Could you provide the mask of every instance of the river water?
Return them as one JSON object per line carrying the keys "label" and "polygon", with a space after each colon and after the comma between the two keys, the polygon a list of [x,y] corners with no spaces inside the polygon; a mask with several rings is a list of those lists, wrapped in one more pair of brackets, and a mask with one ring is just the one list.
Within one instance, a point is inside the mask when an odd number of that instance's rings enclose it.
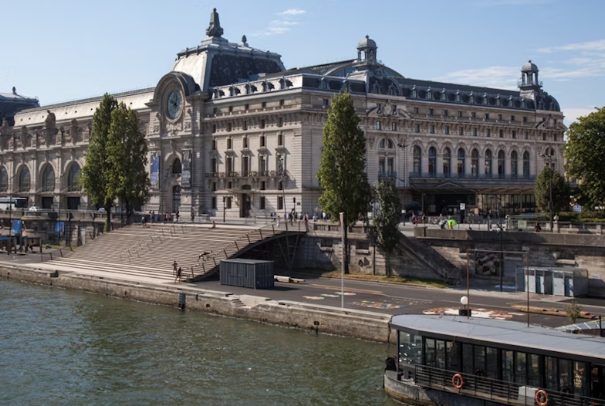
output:
{"label": "river water", "polygon": [[381,375],[388,345],[314,333],[253,322],[191,312],[79,292],[0,280],[0,405],[263,405],[395,405],[383,395]]}

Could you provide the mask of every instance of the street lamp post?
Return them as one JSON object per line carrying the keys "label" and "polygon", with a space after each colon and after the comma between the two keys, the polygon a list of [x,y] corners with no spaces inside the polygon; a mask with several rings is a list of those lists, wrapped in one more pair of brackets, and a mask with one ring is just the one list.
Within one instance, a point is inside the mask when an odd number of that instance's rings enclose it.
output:
{"label": "street lamp post", "polygon": [[552,178],[553,172],[552,161],[553,155],[544,153],[540,156],[547,159],[548,157],[549,173],[549,215],[550,227],[550,231],[553,232],[553,210],[552,187]]}
{"label": "street lamp post", "polygon": [[9,240],[8,244],[9,244],[7,252],[10,256],[10,252],[12,249],[12,213],[13,209],[12,202],[12,190],[14,178],[17,177],[15,173],[10,179],[8,183],[9,195],[9,206],[8,204],[9,212]]}

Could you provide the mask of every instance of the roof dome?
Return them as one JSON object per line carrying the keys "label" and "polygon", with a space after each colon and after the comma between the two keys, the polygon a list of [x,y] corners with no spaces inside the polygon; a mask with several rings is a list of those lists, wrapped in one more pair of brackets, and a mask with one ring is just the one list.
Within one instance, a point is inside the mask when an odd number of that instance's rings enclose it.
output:
{"label": "roof dome", "polygon": [[358,43],[358,49],[369,48],[377,48],[376,42],[374,40],[370,39],[368,35],[366,35],[365,38]]}
{"label": "roof dome", "polygon": [[538,72],[538,68],[537,65],[536,65],[529,60],[529,61],[522,66],[521,71],[525,71]]}

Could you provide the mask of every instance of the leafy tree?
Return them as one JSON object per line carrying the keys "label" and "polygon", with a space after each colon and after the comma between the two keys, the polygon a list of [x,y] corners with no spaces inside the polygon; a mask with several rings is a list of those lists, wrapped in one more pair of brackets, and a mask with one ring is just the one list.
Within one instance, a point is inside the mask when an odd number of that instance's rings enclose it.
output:
{"label": "leafy tree", "polygon": [[378,206],[373,219],[373,224],[371,228],[371,237],[377,247],[379,247],[386,255],[386,272],[389,277],[391,272],[390,258],[396,247],[400,237],[398,226],[401,210],[401,203],[392,183],[379,181],[374,186],[374,190],[375,200]]}
{"label": "leafy tree", "polygon": [[[322,191],[319,202],[323,209],[327,213],[334,219],[338,219],[340,211],[344,213],[345,237],[345,252],[348,252],[348,243],[347,232],[348,226],[353,225],[361,216],[365,216],[369,208],[370,198],[370,188],[365,171],[366,161],[366,140],[363,132],[359,127],[360,118],[355,111],[351,94],[346,92],[337,96],[332,99],[327,121],[324,127],[323,146],[319,170],[317,175]],[[345,272],[348,272],[348,255],[345,264]]]}
{"label": "leafy tree", "polygon": [[603,158],[605,154],[605,106],[571,124],[567,133],[568,138],[565,149],[565,155],[567,159],[567,172],[569,177],[578,181],[581,185],[583,200],[589,203],[592,208],[603,205],[605,201],[605,162]]}
{"label": "leafy tree", "polygon": [[113,196],[107,195],[107,174],[109,170],[107,160],[106,146],[111,124],[112,113],[118,106],[117,102],[110,94],[105,94],[93,116],[92,129],[86,158],[86,162],[82,170],[81,183],[85,192],[89,197],[92,204],[99,205],[106,209],[107,216],[105,227],[105,231],[109,231],[111,208],[113,204]]}
{"label": "leafy tree", "polygon": [[556,170],[546,166],[538,176],[534,188],[534,193],[537,205],[541,210],[548,211],[549,207],[550,191],[550,178],[552,175],[552,190],[553,212],[568,211],[571,192],[571,188],[562,175]]}
{"label": "leafy tree", "polygon": [[112,119],[106,146],[108,168],[107,183],[107,196],[116,196],[126,210],[128,223],[130,223],[133,208],[145,204],[149,196],[150,179],[146,169],[147,163],[147,146],[143,134],[139,131],[136,113],[121,102],[111,115]]}
{"label": "leafy tree", "polygon": [[566,315],[569,321],[573,324],[575,324],[576,320],[581,317],[582,308],[576,301],[572,301],[570,304],[565,307]]}

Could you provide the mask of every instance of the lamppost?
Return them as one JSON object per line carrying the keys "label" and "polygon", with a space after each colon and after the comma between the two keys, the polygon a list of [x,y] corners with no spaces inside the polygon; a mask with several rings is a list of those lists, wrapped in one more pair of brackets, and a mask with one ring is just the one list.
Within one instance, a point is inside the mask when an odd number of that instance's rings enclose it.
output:
{"label": "lamppost", "polygon": [[403,150],[403,166],[404,164],[403,173],[403,179],[399,179],[402,180],[404,184],[403,186],[405,189],[406,185],[406,169],[407,171],[406,162],[406,149],[408,146],[407,144],[403,143],[398,143],[397,146]]}
{"label": "lamppost", "polygon": [[9,196],[9,203],[8,207],[9,211],[9,244],[7,252],[10,256],[10,252],[12,249],[12,213],[13,209],[12,192],[12,186],[13,181],[16,176],[16,174],[12,176],[8,182]]}
{"label": "lamppost", "polygon": [[549,153],[544,153],[540,155],[543,158],[548,158],[549,166],[549,215],[550,227],[550,231],[553,232],[553,216],[552,214],[553,210],[552,187],[552,178],[553,172],[552,161],[553,155]]}

